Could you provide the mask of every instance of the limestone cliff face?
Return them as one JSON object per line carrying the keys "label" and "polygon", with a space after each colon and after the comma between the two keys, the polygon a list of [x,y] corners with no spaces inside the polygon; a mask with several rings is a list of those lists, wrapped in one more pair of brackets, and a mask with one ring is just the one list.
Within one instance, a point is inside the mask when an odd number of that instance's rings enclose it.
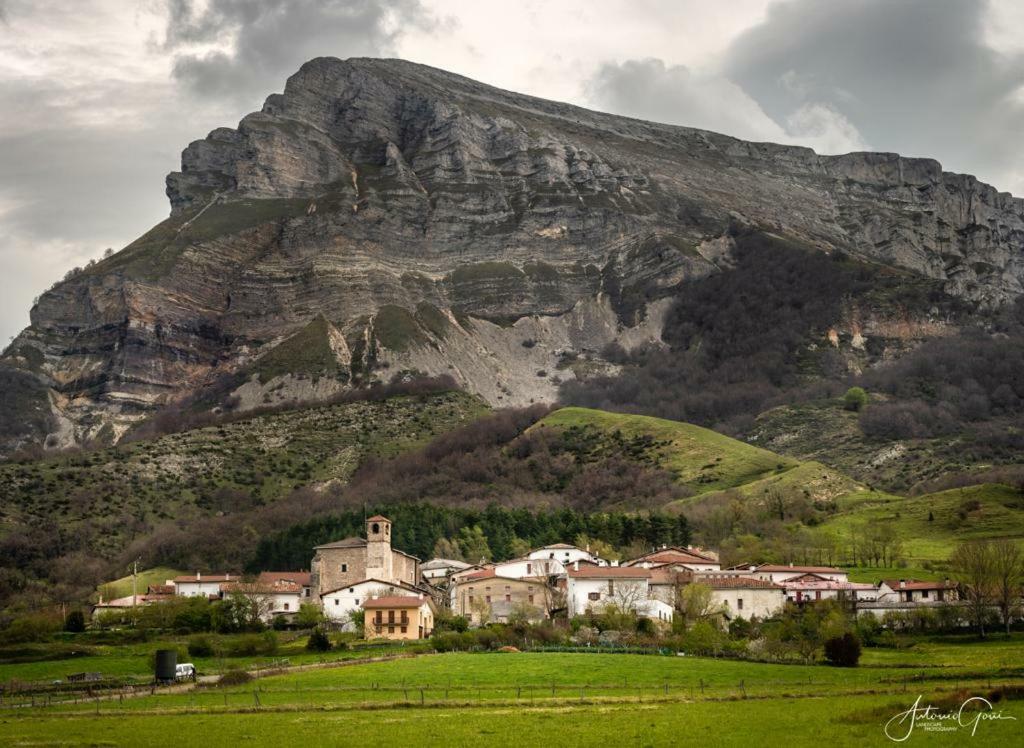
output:
{"label": "limestone cliff face", "polygon": [[[51,444],[97,435],[110,438],[160,404],[199,391],[226,373],[240,378],[235,391],[245,407],[337,389],[407,368],[452,375],[497,405],[552,398],[559,380],[607,368],[596,353],[613,340],[627,346],[658,339],[666,298],[680,281],[714,272],[729,260],[729,225],[753,224],[812,243],[901,267],[944,281],[950,292],[990,306],[1020,295],[1024,281],[1024,202],[963,175],[944,173],[936,161],[870,152],[827,158],[804,148],[744,142],[714,133],[617,117],[495,89],[439,70],[395,60],[321,58],[309,62],[236,129],[220,128],[183,151],[181,171],[167,176],[171,216],[125,249],[46,293],[32,311],[32,323],[5,352],[4,364],[32,372],[46,386],[53,415]],[[295,352],[333,351],[331,364]]]}

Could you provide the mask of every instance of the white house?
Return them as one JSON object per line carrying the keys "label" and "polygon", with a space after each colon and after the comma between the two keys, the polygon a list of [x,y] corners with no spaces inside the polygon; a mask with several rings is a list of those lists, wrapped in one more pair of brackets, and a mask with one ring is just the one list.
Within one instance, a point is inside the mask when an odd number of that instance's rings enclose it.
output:
{"label": "white house", "polygon": [[704,551],[692,548],[662,547],[662,548],[624,563],[624,565],[646,568],[652,568],[664,566],[670,566],[693,571],[717,571],[721,568],[718,560]]}
{"label": "white house", "polygon": [[[536,549],[527,554],[527,559],[534,561],[559,561],[564,567],[578,561],[597,563],[596,557],[588,551],[569,544],[557,543]],[[552,571],[551,573],[561,573]]]}
{"label": "white house", "polygon": [[175,595],[188,597],[203,596],[210,598],[215,598],[221,596],[221,588],[224,583],[238,582],[242,578],[238,575],[224,574],[211,574],[203,575],[200,571],[193,575],[185,575],[176,577],[171,581],[175,589]]}
{"label": "white house", "polygon": [[354,630],[351,619],[351,614],[362,609],[368,599],[399,595],[421,595],[421,591],[415,587],[399,581],[388,582],[377,579],[367,579],[325,592],[321,596],[322,611],[325,617],[333,623],[338,624],[342,630]]}
{"label": "white house", "polygon": [[781,612],[785,604],[785,590],[779,585],[766,580],[733,576],[698,575],[694,577],[694,582],[706,584],[711,588],[711,600],[713,609],[721,610],[727,619],[740,618],[768,618]]}
{"label": "white house", "polygon": [[235,593],[239,593],[255,602],[258,607],[260,618],[266,623],[279,616],[290,616],[296,613],[305,599],[303,587],[301,583],[287,579],[276,579],[269,577],[259,578],[249,581],[232,581],[221,584],[221,597]]}
{"label": "white house", "polygon": [[839,582],[848,582],[848,571],[832,567],[785,564],[762,564],[762,565],[743,567],[735,567],[730,571],[741,571],[747,576],[773,582],[784,582],[808,574],[814,574],[820,577]]}
{"label": "white house", "polygon": [[831,599],[840,599],[853,602],[862,601],[874,601],[877,597],[877,590],[874,585],[867,583],[857,583],[832,579],[817,574],[807,573],[777,583],[784,588],[787,600],[798,604]]}
{"label": "white house", "polygon": [[533,558],[532,555],[493,564],[494,571],[499,576],[519,579],[558,575],[565,573],[566,566],[570,565],[570,562],[564,562],[558,559],[544,558]]}
{"label": "white house", "polygon": [[461,561],[452,559],[434,558],[420,565],[420,570],[423,577],[431,582],[446,579],[457,572],[471,568],[471,564]]}
{"label": "white house", "polygon": [[569,617],[581,615],[590,610],[598,612],[606,605],[613,603],[625,609],[641,612],[640,607],[651,600],[649,585],[651,573],[648,569],[629,567],[600,567],[583,564],[575,564],[567,570],[565,579],[567,612]]}
{"label": "white house", "polygon": [[890,579],[879,582],[876,600],[880,603],[912,603],[927,604],[941,602],[954,601],[958,599],[956,584],[948,580],[937,582],[922,581],[914,579]]}

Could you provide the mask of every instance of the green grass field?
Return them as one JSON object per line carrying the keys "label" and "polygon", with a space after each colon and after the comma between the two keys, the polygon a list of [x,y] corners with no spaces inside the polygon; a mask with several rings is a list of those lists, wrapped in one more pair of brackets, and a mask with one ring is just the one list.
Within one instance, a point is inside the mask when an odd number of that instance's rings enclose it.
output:
{"label": "green grass field", "polygon": [[[908,650],[868,650],[861,668],[847,670],[811,665],[781,665],[669,656],[534,653],[437,655],[303,671],[263,678],[241,687],[199,688],[193,692],[0,711],[0,741],[7,745],[100,745],[125,746],[163,744],[217,746],[237,744],[392,745],[405,741],[428,746],[521,745],[534,741],[574,746],[613,740],[615,745],[767,745],[785,735],[787,744],[804,745],[825,741],[834,745],[886,744],[882,727],[890,717],[909,708],[919,694],[930,700],[957,699],[953,693],[986,694],[995,687],[1024,684],[1024,664],[1018,655],[1023,642],[1020,637],[981,643],[923,642]],[[1019,719],[1024,719],[1024,702],[1012,700],[998,704],[1005,714],[1018,719],[981,723],[975,739],[978,745],[1011,744],[1019,735]],[[949,744],[969,738],[964,733],[923,735],[927,743]]]}

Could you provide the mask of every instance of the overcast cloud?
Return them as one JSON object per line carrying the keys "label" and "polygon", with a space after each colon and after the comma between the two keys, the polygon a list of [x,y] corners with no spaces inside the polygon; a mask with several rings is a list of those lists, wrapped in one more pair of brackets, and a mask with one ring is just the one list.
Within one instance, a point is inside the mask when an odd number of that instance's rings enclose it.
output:
{"label": "overcast cloud", "polygon": [[398,56],[444,68],[502,87],[634,116],[715,130],[743,138],[802,144],[828,154],[868,148],[938,158],[947,169],[973,173],[1001,188],[1024,194],[1024,159],[1016,142],[1024,128],[1024,7],[1010,0],[988,4],[966,0],[734,0],[728,4],[689,0],[524,0],[520,3],[449,0],[0,0],[0,342],[27,325],[31,300],[67,271],[110,248],[119,249],[168,214],[163,178],[177,166],[181,148],[218,126],[231,126],[276,90],[305,60],[317,56]]}

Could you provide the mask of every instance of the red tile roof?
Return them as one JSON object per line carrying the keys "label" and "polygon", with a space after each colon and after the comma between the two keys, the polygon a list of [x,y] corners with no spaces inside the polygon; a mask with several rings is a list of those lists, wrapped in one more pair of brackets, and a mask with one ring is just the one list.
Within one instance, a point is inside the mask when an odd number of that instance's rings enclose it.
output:
{"label": "red tile roof", "polygon": [[716,577],[712,576],[704,577],[698,576],[692,580],[696,583],[706,584],[713,589],[782,589],[781,585],[765,580],[736,576]]}
{"label": "red tile roof", "polygon": [[311,586],[311,572],[307,571],[280,572],[276,571],[265,571],[258,574],[258,580],[262,583],[272,584],[279,581],[288,581],[293,582],[302,586]]}
{"label": "red tile roof", "polygon": [[755,571],[760,572],[786,572],[809,573],[823,573],[844,574],[848,573],[843,569],[823,566],[811,566],[780,564],[765,564],[756,567]]}
{"label": "red tile roof", "polygon": [[647,569],[632,567],[597,567],[589,566],[581,566],[577,569],[573,568],[568,569],[567,573],[570,577],[577,578],[595,578],[599,579],[612,578],[650,578],[651,572]]}
{"label": "red tile roof", "polygon": [[900,586],[900,580],[892,579],[882,581],[893,590],[915,590],[954,589],[957,584],[953,582],[925,581],[910,579],[903,580],[903,587]]}
{"label": "red tile roof", "polygon": [[669,563],[674,561],[684,563],[709,563],[718,564],[717,560],[694,549],[686,549],[674,546],[656,550],[626,562],[630,565],[645,561],[652,563]]}
{"label": "red tile roof", "polygon": [[373,598],[364,601],[363,608],[417,608],[427,602],[427,598],[418,596],[383,596],[385,597]]}
{"label": "red tile roof", "polygon": [[250,582],[236,581],[222,584],[220,589],[224,592],[230,592],[238,590],[245,593],[258,594],[299,594],[303,589],[302,585],[286,580],[280,580],[268,583],[260,580]]}

